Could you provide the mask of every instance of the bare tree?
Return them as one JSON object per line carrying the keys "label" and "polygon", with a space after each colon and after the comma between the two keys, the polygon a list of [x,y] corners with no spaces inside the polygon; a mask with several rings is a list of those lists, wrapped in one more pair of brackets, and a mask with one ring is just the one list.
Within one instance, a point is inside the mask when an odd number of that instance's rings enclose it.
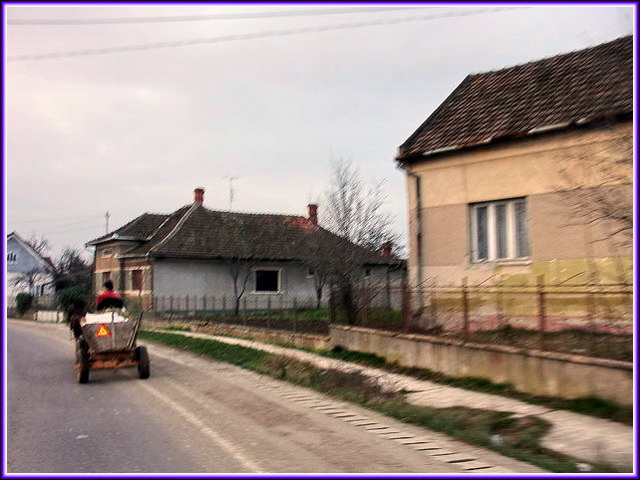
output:
{"label": "bare tree", "polygon": [[325,222],[326,228],[338,237],[325,235],[319,238],[323,245],[319,262],[323,264],[323,269],[328,272],[333,286],[338,295],[340,304],[346,313],[348,322],[355,323],[358,308],[354,290],[359,281],[363,276],[365,264],[374,257],[382,244],[386,242],[397,243],[398,236],[391,229],[392,217],[383,211],[386,196],[382,188],[383,182],[364,182],[357,168],[349,160],[341,160],[334,163],[331,185],[326,195]]}
{"label": "bare tree", "polygon": [[90,290],[91,284],[92,266],[84,260],[81,250],[67,247],[59,258],[56,263],[56,288],[59,289],[75,286],[80,286]]}
{"label": "bare tree", "polygon": [[50,247],[48,240],[41,236],[38,240],[38,237],[34,234],[32,234],[29,239],[24,240],[36,253],[42,257],[46,255]]}
{"label": "bare tree", "polygon": [[612,240],[627,247],[633,241],[633,168],[632,141],[630,137],[623,137],[614,141],[598,152],[592,152],[589,156],[568,157],[560,172],[565,185],[557,189],[562,191],[567,204],[571,207],[572,217],[571,224],[599,226],[602,234],[593,241]]}
{"label": "bare tree", "polygon": [[[18,287],[26,287],[30,293],[40,293],[35,291],[36,285],[41,284],[46,278],[47,272],[44,272],[41,268],[35,267],[20,274],[11,280],[11,285]],[[49,242],[43,236],[39,238],[33,233],[30,238],[25,240],[25,241],[39,256],[44,257],[49,249]]]}
{"label": "bare tree", "polygon": [[304,264],[312,270],[314,285],[314,289],[316,296],[316,309],[321,308],[324,290],[329,284],[334,275],[335,266],[332,261],[335,243],[327,232],[317,228],[315,230],[307,234],[303,239],[301,250]]}
{"label": "bare tree", "polygon": [[11,285],[15,287],[26,287],[29,293],[34,294],[39,294],[39,292],[35,292],[35,288],[37,284],[42,284],[46,277],[46,273],[38,268],[34,268],[22,273],[11,280]]}
{"label": "bare tree", "polygon": [[234,298],[234,314],[239,314],[241,300],[246,292],[255,269],[258,264],[270,258],[270,252],[272,244],[279,240],[277,231],[273,228],[275,224],[270,224],[269,216],[224,212],[220,212],[220,230],[226,231],[221,238],[232,239],[233,244],[229,246],[229,251],[225,261],[228,267],[228,272],[232,281]]}
{"label": "bare tree", "polygon": [[387,196],[383,189],[383,181],[373,181],[366,184],[362,179],[359,171],[351,161],[342,159],[334,163],[330,188],[326,194],[325,222],[323,222],[327,229],[355,244],[375,251],[385,242],[397,242],[397,236],[391,229],[392,217],[383,210]]}

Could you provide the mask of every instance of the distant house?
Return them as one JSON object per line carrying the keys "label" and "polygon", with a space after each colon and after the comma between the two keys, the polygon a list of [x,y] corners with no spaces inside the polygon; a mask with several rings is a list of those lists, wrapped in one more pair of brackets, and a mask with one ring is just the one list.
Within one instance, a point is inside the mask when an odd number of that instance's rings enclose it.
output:
{"label": "distant house", "polygon": [[51,260],[38,254],[30,245],[14,231],[7,236],[7,277],[6,282],[8,299],[13,300],[18,293],[28,293],[39,296],[53,294],[55,290],[54,280],[55,268]]}
{"label": "distant house", "polygon": [[[310,240],[319,236],[337,237],[318,226],[317,205],[309,205],[309,217],[286,215],[242,213],[212,210],[204,207],[204,189],[198,187],[194,192],[194,201],[170,214],[144,214],[112,232],[86,243],[95,247],[94,280],[96,293],[107,279],[113,280],[115,288],[129,298],[140,297],[143,307],[149,308],[154,301],[157,309],[220,309],[224,304],[228,310],[234,298],[244,289],[243,302],[252,308],[278,307],[294,300],[311,304],[316,296],[316,274],[308,261]],[[366,252],[362,268],[363,277],[371,281],[399,281],[404,263],[393,257],[389,248],[382,252]],[[344,248],[363,249],[342,240],[341,244]],[[327,298],[326,290],[323,294],[323,305]]]}
{"label": "distant house", "polygon": [[[626,37],[586,49],[495,71],[469,75],[400,147],[395,161],[406,171],[410,211],[409,276],[413,285],[431,281],[442,284],[493,284],[505,281],[534,285],[541,274],[546,283],[629,282],[632,278],[631,218],[632,214],[633,80],[633,37]],[[613,198],[617,203],[610,211],[605,203]]]}

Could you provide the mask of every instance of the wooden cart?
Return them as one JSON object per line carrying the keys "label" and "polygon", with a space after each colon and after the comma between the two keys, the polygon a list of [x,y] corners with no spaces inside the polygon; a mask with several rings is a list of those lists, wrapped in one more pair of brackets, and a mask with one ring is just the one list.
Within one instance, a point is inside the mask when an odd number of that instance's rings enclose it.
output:
{"label": "wooden cart", "polygon": [[[149,378],[150,374],[149,356],[146,347],[135,345],[142,318],[142,314],[136,319],[127,319],[114,310],[91,318],[94,322],[89,322],[87,317],[81,324],[82,333],[76,341],[76,378],[79,383],[88,383],[90,371],[96,369],[117,369],[125,367],[137,367],[140,379]],[[96,318],[101,321],[95,323]],[[91,313],[86,316],[91,317]]]}

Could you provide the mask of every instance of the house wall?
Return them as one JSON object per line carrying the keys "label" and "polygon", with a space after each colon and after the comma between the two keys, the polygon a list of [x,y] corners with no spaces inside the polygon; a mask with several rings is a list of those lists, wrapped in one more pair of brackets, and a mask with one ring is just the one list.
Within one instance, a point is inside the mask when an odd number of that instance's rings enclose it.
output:
{"label": "house wall", "polygon": [[[52,284],[53,280],[53,276],[51,270],[45,262],[31,251],[24,247],[15,237],[9,236],[7,240],[7,276],[6,281],[7,293],[7,297],[13,298],[19,293],[24,292],[31,293],[35,295],[47,295],[53,293],[54,289]],[[29,288],[26,284],[16,285],[16,281],[22,277],[25,273],[39,269],[40,273],[34,277],[34,284],[31,292],[28,292]],[[9,257],[12,253],[16,255],[16,261],[9,262]]]}
{"label": "house wall", "polygon": [[[630,244],[607,238],[612,226],[582,224],[572,209],[569,190],[575,182],[585,188],[601,188],[603,178],[588,165],[608,156],[619,157],[630,151],[632,140],[632,122],[626,122],[609,128],[578,130],[542,136],[425,160],[408,166],[407,187],[408,191],[410,240],[409,279],[414,284],[429,278],[443,284],[459,284],[465,276],[471,284],[499,278],[503,281],[513,276],[532,285],[540,274],[546,275],[545,281],[560,281],[575,277],[571,280],[581,284],[588,280],[588,272],[596,269],[600,282],[631,281],[632,252]],[[531,257],[518,261],[492,261],[473,263],[470,256],[470,221],[469,204],[518,197],[526,197]],[[632,196],[632,183],[622,183],[616,179],[607,188],[618,189],[625,195]],[[418,269],[417,208],[420,208],[422,262]],[[630,162],[618,167],[620,176],[631,180]],[[417,205],[416,181],[413,175],[419,175],[421,203]]]}
{"label": "house wall", "polygon": [[[215,297],[219,308],[222,297],[226,297],[226,307],[230,307],[234,297],[233,284],[228,264],[218,260],[198,260],[156,259],[152,267],[154,298],[165,297],[165,308],[167,298],[174,297],[174,307],[178,303],[178,298],[187,296],[196,297],[189,300],[193,306],[194,300],[201,306],[202,296]],[[275,293],[254,292],[254,277],[250,275],[243,299],[249,308],[265,308],[269,305],[273,308],[278,308],[281,304],[288,307],[295,298],[298,306],[316,306],[316,295],[313,277],[308,276],[308,269],[300,264],[290,263],[264,262],[251,267],[255,269],[280,269],[280,292]],[[386,281],[386,267],[373,266],[367,279],[363,281],[362,286],[380,284]],[[402,272],[397,271],[390,273],[390,280],[393,285],[399,285],[402,278]],[[328,302],[328,290],[325,286],[322,303]]]}
{"label": "house wall", "polygon": [[[154,297],[183,297],[187,295],[200,297],[205,296],[214,296],[219,300],[225,295],[230,302],[234,297],[233,286],[229,266],[221,261],[211,260],[155,260],[153,268]],[[277,305],[279,297],[297,298],[299,302],[315,300],[314,282],[312,277],[307,277],[307,269],[299,264],[265,262],[257,264],[253,268],[280,269],[280,290],[279,294],[259,293],[254,293],[254,284],[252,275],[248,280],[246,292],[244,296],[250,304],[255,302],[256,298],[262,303],[266,302],[266,297],[272,297],[273,305]]]}

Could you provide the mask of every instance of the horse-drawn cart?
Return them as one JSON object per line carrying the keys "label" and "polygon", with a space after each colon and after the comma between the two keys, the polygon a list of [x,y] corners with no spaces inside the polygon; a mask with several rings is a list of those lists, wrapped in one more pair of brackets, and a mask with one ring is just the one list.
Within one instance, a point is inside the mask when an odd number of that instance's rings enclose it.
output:
{"label": "horse-drawn cart", "polygon": [[149,357],[146,347],[135,345],[142,318],[142,314],[136,319],[129,319],[115,310],[102,313],[94,314],[87,314],[80,322],[82,333],[76,340],[76,376],[79,383],[88,383],[90,370],[101,369],[115,369],[137,366],[140,379],[147,379],[150,375]]}

